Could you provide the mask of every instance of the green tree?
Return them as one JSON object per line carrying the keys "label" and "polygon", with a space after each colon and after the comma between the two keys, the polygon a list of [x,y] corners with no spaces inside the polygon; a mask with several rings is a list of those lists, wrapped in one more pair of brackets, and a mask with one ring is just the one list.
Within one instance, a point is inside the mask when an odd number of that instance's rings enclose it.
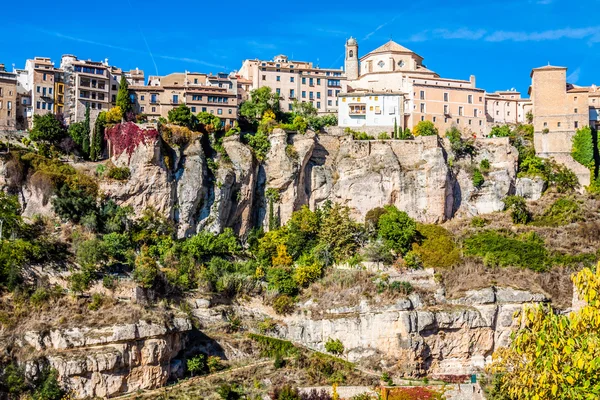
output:
{"label": "green tree", "polygon": [[380,217],[378,221],[378,231],[379,235],[390,249],[392,249],[398,253],[403,254],[410,250],[410,246],[415,239],[417,231],[417,226],[415,221],[409,217],[407,213],[399,210],[393,205],[388,205],[384,207],[385,211]]}
{"label": "green tree", "polygon": [[53,114],[49,113],[44,115],[33,115],[33,127],[29,135],[30,139],[34,141],[40,141],[54,143],[56,143],[66,136],[66,130],[62,122]]}
{"label": "green tree", "polygon": [[250,123],[257,123],[263,116],[269,110],[276,113],[280,111],[280,107],[279,102],[280,98],[278,93],[272,91],[270,87],[266,86],[252,90],[250,94],[250,99],[242,103],[240,107],[240,115],[246,118]]}
{"label": "green tree", "polygon": [[180,104],[179,106],[173,109],[168,112],[168,119],[169,123],[172,123],[177,125],[184,126],[188,128],[193,131],[197,130],[198,126],[198,118],[193,114],[188,106],[184,104]]}
{"label": "green tree", "polygon": [[591,169],[594,165],[594,153],[593,138],[591,129],[587,126],[577,130],[572,140],[572,150],[571,154],[574,159],[581,164]]}
{"label": "green tree", "polygon": [[434,136],[439,134],[439,132],[436,126],[430,121],[420,121],[415,127],[413,131],[415,136]]}
{"label": "green tree", "polygon": [[239,385],[235,384],[229,385],[231,384],[223,384],[217,389],[217,393],[221,398],[223,400],[240,400],[243,396],[243,389]]}
{"label": "green tree", "polygon": [[457,159],[463,157],[467,155],[474,155],[476,150],[475,151],[474,143],[473,139],[464,140],[460,131],[457,127],[453,126],[448,130],[446,132],[446,136],[450,142],[451,148]]}
{"label": "green tree", "polygon": [[528,307],[521,315],[519,328],[509,348],[500,348],[494,353],[493,362],[486,370],[495,376],[497,392],[505,393],[510,399],[538,399],[579,400],[596,399],[600,396],[600,267],[597,265],[595,273],[587,267],[572,277],[580,298],[586,301],[585,307],[567,314],[555,313],[550,307],[542,305]]}
{"label": "green tree", "polygon": [[129,89],[129,85],[124,75],[122,75],[121,78],[117,95],[116,102],[116,106],[120,107],[122,112],[123,116],[127,115],[127,113],[133,111],[133,107],[130,96]]}
{"label": "green tree", "polygon": [[504,210],[510,210],[513,223],[518,224],[524,224],[528,223],[531,219],[531,215],[527,208],[525,199],[521,196],[507,196],[504,200]]}
{"label": "green tree", "polygon": [[96,161],[101,158],[104,148],[104,132],[106,124],[106,112],[101,112],[96,119],[95,124],[92,140],[90,147],[90,158],[92,161]]}
{"label": "green tree", "polygon": [[58,372],[53,369],[44,370],[40,379],[36,384],[36,388],[33,394],[33,400],[58,400],[62,399],[66,392],[62,389],[58,381]]}
{"label": "green tree", "polygon": [[253,135],[248,135],[247,138],[248,144],[251,148],[255,156],[258,161],[264,161],[269,150],[271,145],[267,135],[262,132],[258,132]]}
{"label": "green tree", "polygon": [[199,354],[187,360],[187,369],[189,373],[193,376],[204,371],[206,368],[206,358],[204,354]]}
{"label": "green tree", "polygon": [[89,103],[86,107],[84,123],[84,133],[82,142],[81,146],[83,153],[85,157],[89,157],[90,149],[90,137],[91,133],[90,118],[90,107]]}
{"label": "green tree", "polygon": [[512,133],[509,125],[504,125],[500,126],[494,126],[491,131],[490,136],[493,137],[510,137]]}
{"label": "green tree", "polygon": [[201,112],[197,114],[197,119],[198,123],[202,124],[207,132],[210,133],[220,130],[222,125],[221,123],[221,119],[213,114],[206,112]]}
{"label": "green tree", "polygon": [[321,210],[322,215],[320,229],[318,234],[319,242],[319,249],[326,250],[331,253],[336,261],[340,262],[348,259],[356,254],[360,244],[366,236],[363,228],[350,218],[350,211],[349,207],[340,205],[336,203],[331,206],[326,204]]}
{"label": "green tree", "polygon": [[306,118],[312,117],[317,115],[317,110],[311,102],[299,102],[298,100],[294,100],[292,107],[292,113],[296,116],[300,116]]}
{"label": "green tree", "polygon": [[326,351],[335,355],[339,355],[343,354],[344,350],[344,346],[342,342],[338,339],[336,339],[328,338],[328,339],[325,344],[325,347]]}
{"label": "green tree", "polygon": [[152,287],[158,275],[159,270],[156,262],[154,258],[149,255],[147,248],[142,250],[142,253],[136,258],[135,263],[135,268],[133,274],[135,281],[139,283],[142,288],[148,289]]}
{"label": "green tree", "polygon": [[473,171],[472,182],[474,187],[478,189],[481,188],[485,181],[484,177],[482,173],[479,169],[480,168],[475,168]]}

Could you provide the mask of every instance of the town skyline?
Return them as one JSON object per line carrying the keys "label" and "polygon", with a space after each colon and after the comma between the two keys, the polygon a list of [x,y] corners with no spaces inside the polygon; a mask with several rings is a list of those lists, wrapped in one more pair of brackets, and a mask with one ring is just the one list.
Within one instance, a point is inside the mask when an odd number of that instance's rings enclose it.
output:
{"label": "town skyline", "polygon": [[[600,28],[579,21],[580,26],[571,25],[559,19],[562,0],[520,3],[514,2],[492,2],[482,6],[470,1],[461,4],[451,2],[445,6],[438,4],[426,11],[409,6],[402,10],[364,11],[361,19],[356,12],[344,9],[329,15],[319,10],[310,13],[285,5],[279,12],[281,19],[299,17],[282,25],[274,22],[260,25],[262,30],[244,30],[225,23],[226,28],[210,33],[215,21],[202,21],[205,27],[198,36],[177,24],[168,29],[155,29],[149,25],[135,23],[119,25],[120,18],[109,19],[104,34],[98,35],[87,29],[77,17],[83,10],[68,10],[69,24],[7,22],[0,30],[5,38],[0,49],[0,62],[6,63],[7,69],[24,68],[24,60],[38,56],[49,57],[57,64],[63,54],[76,54],[80,59],[105,60],[125,70],[140,68],[149,76],[188,71],[210,73],[238,71],[245,59],[272,59],[281,53],[295,60],[309,61],[323,68],[339,68],[344,64],[344,41],[351,36],[358,39],[361,54],[365,54],[391,39],[424,56],[426,66],[445,76],[458,79],[467,79],[472,74],[477,77],[478,86],[490,92],[514,88],[526,95],[530,82],[531,69],[549,64],[568,67],[569,82],[584,85],[595,83],[594,67],[599,60],[593,49],[600,40]],[[33,7],[31,22],[56,13],[40,2],[41,7]],[[6,35],[16,28],[24,29],[33,34],[6,40]],[[463,12],[470,8],[469,17],[480,16],[486,10],[494,19],[467,19]],[[575,11],[582,11],[595,0],[569,6]],[[522,15],[532,12],[537,18],[524,21],[525,17],[513,16],[516,10]],[[244,15],[251,19],[256,11],[249,10]],[[123,13],[127,13],[129,4],[125,4]],[[428,21],[416,25],[413,20]],[[151,9],[153,2],[149,2],[145,9]],[[551,51],[560,45],[561,52]]]}

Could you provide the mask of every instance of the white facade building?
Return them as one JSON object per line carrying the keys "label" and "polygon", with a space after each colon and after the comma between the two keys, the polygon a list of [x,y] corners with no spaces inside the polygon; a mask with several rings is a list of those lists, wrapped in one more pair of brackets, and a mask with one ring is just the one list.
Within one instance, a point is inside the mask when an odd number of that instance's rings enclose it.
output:
{"label": "white facade building", "polygon": [[365,127],[377,127],[388,128],[396,125],[401,128],[404,112],[403,108],[404,102],[404,97],[402,93],[368,92],[354,92],[339,94],[338,121],[339,126],[344,127],[356,128]]}

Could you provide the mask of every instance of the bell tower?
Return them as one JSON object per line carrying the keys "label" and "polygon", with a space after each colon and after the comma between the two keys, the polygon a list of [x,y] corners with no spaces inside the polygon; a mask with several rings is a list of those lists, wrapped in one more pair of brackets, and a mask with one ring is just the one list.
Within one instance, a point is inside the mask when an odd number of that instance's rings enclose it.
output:
{"label": "bell tower", "polygon": [[346,43],[345,66],[346,78],[349,80],[357,80],[359,76],[359,68],[358,47],[357,40],[351,37]]}

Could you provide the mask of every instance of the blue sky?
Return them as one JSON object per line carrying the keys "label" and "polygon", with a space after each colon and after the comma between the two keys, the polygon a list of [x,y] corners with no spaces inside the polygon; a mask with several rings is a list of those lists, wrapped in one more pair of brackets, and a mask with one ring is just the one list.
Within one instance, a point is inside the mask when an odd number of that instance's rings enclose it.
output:
{"label": "blue sky", "polygon": [[406,2],[377,2],[377,8],[369,8],[370,3],[356,0],[319,2],[241,2],[234,0],[223,3],[180,0],[169,9],[169,2],[154,0],[132,2],[128,0],[110,4],[104,11],[98,11],[103,3],[66,1],[58,5],[51,1],[31,0],[27,3],[7,2],[2,7],[4,15],[14,15],[13,20],[0,24],[0,63],[22,68],[26,59],[37,55],[51,57],[58,65],[61,54],[73,54],[85,59],[101,60],[108,58],[110,63],[127,70],[138,67],[150,75],[181,71],[214,72],[237,70],[245,58],[270,59],[277,54],[285,54],[294,59],[310,61],[323,67],[342,67],[345,39],[351,36],[357,37],[361,55],[392,39],[423,56],[427,67],[448,78],[467,79],[471,73],[476,75],[478,87],[491,91],[515,88],[525,94],[530,83],[529,75],[532,68],[549,64],[567,66],[571,82],[583,85],[600,84],[600,74],[594,74],[600,64],[600,24],[591,17],[600,5],[600,0],[437,0]]}

